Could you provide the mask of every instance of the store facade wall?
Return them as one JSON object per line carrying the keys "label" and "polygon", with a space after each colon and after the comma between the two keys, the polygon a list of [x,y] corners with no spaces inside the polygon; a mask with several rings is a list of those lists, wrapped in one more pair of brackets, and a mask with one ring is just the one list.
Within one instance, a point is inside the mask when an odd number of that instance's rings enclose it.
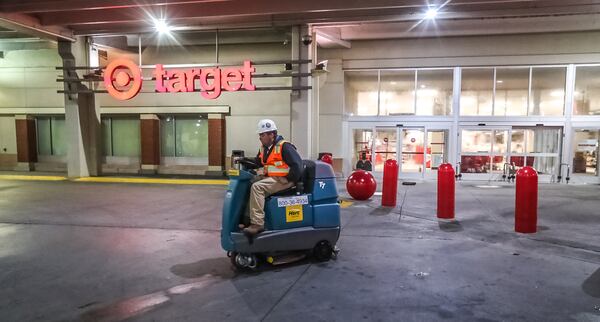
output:
{"label": "store facade wall", "polygon": [[[345,97],[341,114],[342,123],[335,125],[342,131],[343,141],[344,174],[348,176],[361,152],[355,143],[365,139],[376,163],[386,159],[382,155],[401,157],[408,170],[411,160],[424,165],[417,170],[420,178],[435,178],[435,171],[429,171],[440,157],[453,164],[463,161],[467,164],[475,159],[488,163],[485,176],[478,175],[471,178],[488,180],[502,176],[503,163],[528,164],[533,161],[547,176],[547,180],[556,180],[560,163],[573,164],[573,127],[597,125],[600,120],[592,112],[596,93],[600,92],[592,79],[598,80],[589,65],[599,61],[600,45],[588,40],[600,37],[598,32],[408,39],[396,40],[353,40],[351,49],[319,49],[318,59],[335,62],[343,71],[343,86],[328,80],[320,92],[330,92],[320,100],[321,110],[331,104],[328,97]],[[487,141],[485,151],[469,149],[465,144],[476,139],[472,134],[482,135],[480,142]],[[528,143],[528,152],[517,146],[518,140]],[[410,170],[404,172],[400,176],[414,177]],[[537,148],[552,141],[552,148]],[[462,166],[463,170],[476,171],[474,167]],[[576,75],[584,75],[582,81],[576,81]],[[585,86],[587,91],[572,88]],[[437,142],[446,134],[443,144]],[[561,170],[564,178],[566,165]],[[327,144],[321,136],[321,144]],[[503,144],[491,144],[496,140]]]}
{"label": "store facade wall", "polygon": [[[106,94],[96,94],[97,102],[100,106],[104,124],[109,123],[108,119],[120,115],[134,118],[138,115],[149,114],[156,115],[160,123],[160,164],[157,169],[159,173],[176,173],[203,174],[210,169],[217,171],[217,166],[209,164],[209,145],[217,139],[214,128],[224,132],[219,138],[224,140],[223,148],[218,142],[220,156],[222,151],[225,157],[214,159],[227,165],[232,150],[243,150],[251,154],[256,153],[259,144],[256,135],[256,125],[260,119],[268,117],[276,121],[280,134],[289,138],[291,126],[290,111],[290,97],[291,91],[287,90],[223,93],[216,99],[207,99],[201,96],[199,92],[187,93],[154,93],[154,82],[145,82],[139,95],[129,101],[119,101]],[[152,47],[145,47],[142,53],[142,65],[161,64],[165,65],[208,64],[215,61],[215,46],[188,46],[184,47],[170,46]],[[223,63],[241,63],[245,60],[258,62],[291,60],[291,46],[280,43],[219,45],[219,61]],[[106,154],[104,170],[125,172],[129,169],[135,171],[135,164],[140,163],[135,153],[121,156],[126,158],[109,158]],[[254,78],[253,82],[257,87],[272,86],[291,86],[291,78]],[[256,74],[273,73],[283,73],[286,64],[256,64]],[[123,144],[140,139],[133,136],[123,135],[124,140],[115,137],[113,132],[113,141],[118,140]],[[108,61],[128,54],[108,51]],[[129,58],[137,62],[140,57],[130,53]],[[149,70],[144,70],[145,76],[150,77]],[[130,124],[132,128],[138,125]]]}
{"label": "store facade wall", "polygon": [[12,170],[16,167],[17,163],[16,131],[15,123],[15,119],[13,115],[0,115],[0,170]]}
{"label": "store facade wall", "polygon": [[[12,43],[8,42],[3,46],[4,58],[0,58],[0,170],[12,170],[65,171],[66,145],[64,133],[64,96],[56,91],[62,88],[62,84],[56,82],[57,77],[62,73],[55,68],[61,65],[61,61],[54,43],[43,41]],[[19,152],[19,148],[28,150]]]}

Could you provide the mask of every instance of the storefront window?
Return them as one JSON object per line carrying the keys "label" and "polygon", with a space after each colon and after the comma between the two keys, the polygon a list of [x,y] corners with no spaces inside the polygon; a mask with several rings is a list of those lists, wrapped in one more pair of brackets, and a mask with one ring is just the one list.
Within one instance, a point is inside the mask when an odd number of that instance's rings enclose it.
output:
{"label": "storefront window", "polygon": [[182,116],[174,116],[165,116],[161,121],[161,155],[165,157],[181,157],[200,158],[208,160],[208,122],[205,116],[190,116],[186,115]]}
{"label": "storefront window", "polygon": [[176,157],[204,157],[208,158],[208,122],[207,118],[183,116],[178,116],[175,118],[176,124],[175,139]]}
{"label": "storefront window", "polygon": [[67,152],[67,147],[65,123],[64,117],[52,116],[47,117],[38,117],[36,121],[37,125],[38,154],[46,156],[66,156]]}
{"label": "storefront window", "polygon": [[496,86],[494,110],[494,115],[499,116],[522,116],[527,115],[527,107],[529,87],[529,78],[530,68],[496,68]]}
{"label": "storefront window", "polygon": [[[424,115],[448,115],[452,113],[453,90],[453,69],[441,69],[439,70],[382,70],[378,76],[378,71],[350,71],[345,73],[346,91],[346,111],[349,115],[365,116]],[[415,75],[417,84],[415,85]]]}
{"label": "storefront window", "polygon": [[576,115],[600,115],[600,66],[578,66],[576,69],[575,85],[574,100],[574,109],[573,113]]}
{"label": "storefront window", "polygon": [[381,71],[380,110],[382,115],[415,115],[415,98],[414,94],[415,88],[415,70],[405,70],[403,71]]}
{"label": "storefront window", "polygon": [[175,156],[175,116],[167,116],[160,120],[161,127],[160,133],[161,137],[161,155],[166,156]]}
{"label": "storefront window", "polygon": [[564,111],[565,92],[566,72],[566,68],[537,68],[532,68],[531,95],[529,101],[529,115],[563,115]]}
{"label": "storefront window", "polygon": [[107,117],[102,119],[102,133],[104,141],[103,145],[105,156],[124,157],[139,157],[141,152],[140,139],[140,122],[138,116],[121,116],[119,117]]}
{"label": "storefront window", "polygon": [[441,70],[417,70],[417,89],[416,112],[417,115],[450,115],[452,110],[453,88],[453,69],[443,69]]}
{"label": "storefront window", "polygon": [[493,90],[494,74],[494,68],[487,68],[483,69],[462,69],[461,86],[460,109],[461,115],[470,116],[492,115]]}
{"label": "storefront window", "polygon": [[350,115],[365,116],[373,116],[378,115],[378,71],[351,71],[345,73],[345,85],[346,99],[345,103],[346,109],[346,113]]}

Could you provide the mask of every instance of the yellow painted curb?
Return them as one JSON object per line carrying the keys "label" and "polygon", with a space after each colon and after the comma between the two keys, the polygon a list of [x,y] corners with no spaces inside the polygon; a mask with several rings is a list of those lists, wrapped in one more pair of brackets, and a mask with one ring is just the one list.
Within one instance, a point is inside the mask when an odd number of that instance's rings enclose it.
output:
{"label": "yellow painted curb", "polygon": [[111,177],[83,177],[81,178],[74,179],[74,181],[79,182],[88,182],[111,183],[129,183],[152,184],[165,184],[188,185],[228,185],[230,181],[226,180],[222,180],[198,179],[171,179],[149,178],[133,178]]}
{"label": "yellow painted curb", "polygon": [[38,176],[18,175],[0,175],[0,179],[5,180],[15,180],[36,181],[62,181],[67,180],[67,178],[62,176]]}

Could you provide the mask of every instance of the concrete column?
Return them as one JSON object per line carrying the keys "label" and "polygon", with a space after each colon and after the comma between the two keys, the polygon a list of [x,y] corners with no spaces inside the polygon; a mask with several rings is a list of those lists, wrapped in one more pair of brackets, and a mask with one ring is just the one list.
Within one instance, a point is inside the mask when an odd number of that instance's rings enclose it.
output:
{"label": "concrete column", "polygon": [[[571,64],[567,66],[565,101],[565,120],[563,130],[561,152],[560,159],[561,157],[561,163],[570,165],[571,173],[568,175],[572,177],[574,152],[573,143],[573,130],[572,121],[574,104],[575,78],[576,70],[575,65]],[[563,177],[562,182],[565,182],[566,172],[566,165],[560,169],[562,173],[558,173],[558,168],[556,175],[559,175]]]}
{"label": "concrete column", "polygon": [[[79,82],[71,82],[64,85],[65,95],[65,120],[68,143],[67,160],[67,177],[79,177],[98,176],[101,171],[101,134],[100,109],[95,106],[95,96],[86,86]],[[63,67],[89,66],[89,48],[86,37],[78,37],[75,43],[64,41],[58,41],[58,50],[62,59]],[[63,70],[64,78],[81,79],[76,70]]]}
{"label": "concrete column", "polygon": [[16,138],[17,148],[17,164],[16,171],[34,171],[34,163],[37,162],[37,145],[35,119],[33,117],[25,115],[15,115]]}
{"label": "concrete column", "polygon": [[452,114],[453,122],[452,126],[449,131],[447,141],[446,141],[448,145],[446,153],[448,154],[447,161],[451,164],[456,168],[457,163],[461,161],[459,154],[460,154],[459,125],[460,115],[461,111],[460,102],[461,89],[462,81],[461,83],[462,72],[461,68],[455,67],[453,71],[453,93]]}
{"label": "concrete column", "polygon": [[[297,148],[298,151],[303,158],[316,157],[316,153],[313,149],[312,145],[313,127],[313,99],[311,90],[305,90],[301,91],[292,91],[291,96],[290,118],[291,122],[291,140]],[[311,59],[311,46],[302,44],[302,35],[309,35],[308,27],[304,26],[294,26],[292,29],[292,60],[304,60]],[[293,78],[292,83],[293,86],[312,86],[312,77],[304,78]],[[312,64],[301,64],[299,70],[294,70],[294,72],[306,73],[310,72],[312,68]],[[317,39],[313,39],[314,44]]]}
{"label": "concrete column", "polygon": [[140,117],[141,162],[141,172],[144,174],[156,174],[160,163],[160,120],[158,116],[154,114],[141,114]]}
{"label": "concrete column", "polygon": [[223,114],[208,114],[208,147],[209,171],[220,172],[225,169],[226,141],[226,136],[225,119]]}

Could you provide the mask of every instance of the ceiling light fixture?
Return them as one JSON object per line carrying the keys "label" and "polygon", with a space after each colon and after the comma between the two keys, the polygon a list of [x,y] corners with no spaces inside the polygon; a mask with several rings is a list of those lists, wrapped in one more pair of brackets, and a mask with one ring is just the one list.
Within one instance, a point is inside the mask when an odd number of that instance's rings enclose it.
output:
{"label": "ceiling light fixture", "polygon": [[431,19],[431,20],[435,19],[438,13],[438,9],[431,7],[433,8],[429,8],[425,14],[425,19]]}
{"label": "ceiling light fixture", "polygon": [[158,32],[161,34],[170,34],[171,30],[171,27],[167,25],[166,21],[163,19],[153,19],[154,23],[154,26],[157,32]]}

